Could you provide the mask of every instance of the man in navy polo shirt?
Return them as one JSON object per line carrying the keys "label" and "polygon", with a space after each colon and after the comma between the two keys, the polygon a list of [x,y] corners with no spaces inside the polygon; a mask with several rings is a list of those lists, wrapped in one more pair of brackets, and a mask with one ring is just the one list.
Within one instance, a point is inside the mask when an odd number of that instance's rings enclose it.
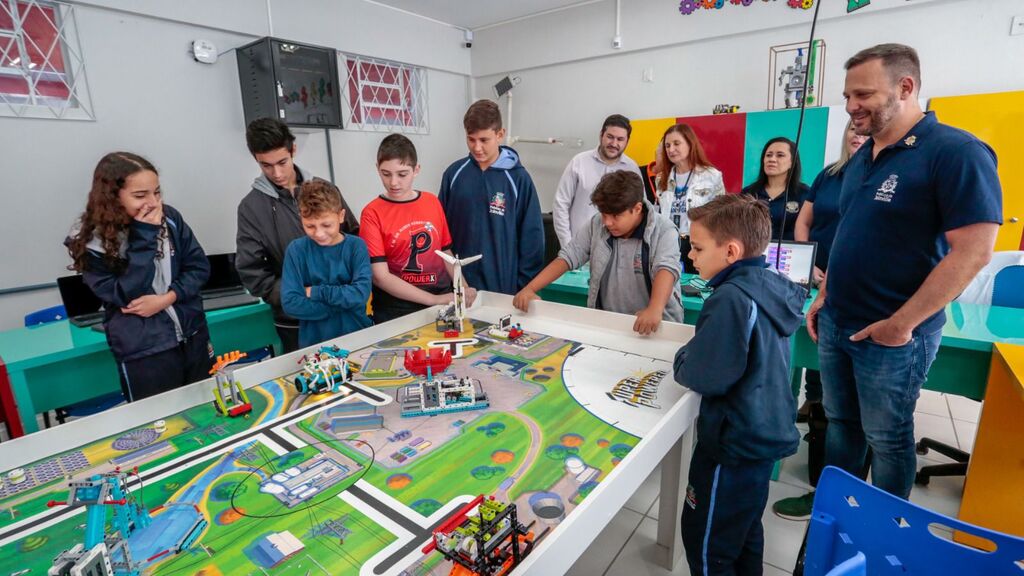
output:
{"label": "man in navy polo shirt", "polygon": [[847,61],[844,96],[856,133],[871,137],[851,159],[847,167],[840,197],[840,219],[825,281],[807,315],[808,332],[817,343],[828,425],[825,462],[857,475],[864,467],[869,445],[873,455],[870,462],[873,484],[899,497],[909,497],[916,471],[913,425],[916,399],[940,344],[945,308],[990,259],[1002,215],[1001,194],[994,151],[969,133],[939,123],[934,113],[924,113],[919,105],[920,65],[915,49],[900,44],[884,44],[863,50]]}

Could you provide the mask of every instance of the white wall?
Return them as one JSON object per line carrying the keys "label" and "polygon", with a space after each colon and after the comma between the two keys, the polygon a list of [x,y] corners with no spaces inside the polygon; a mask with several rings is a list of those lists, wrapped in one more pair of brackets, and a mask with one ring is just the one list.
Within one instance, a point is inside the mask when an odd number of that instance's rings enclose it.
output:
{"label": "white wall", "polygon": [[[507,74],[522,78],[514,93],[513,134],[521,136],[583,136],[587,148],[596,145],[601,120],[610,113],[621,113],[635,119],[706,114],[718,103],[739,104],[745,112],[765,109],[768,91],[768,51],[771,46],[808,40],[810,11],[788,9],[781,1],[741,7],[727,4],[723,9],[683,16],[674,11],[676,3],[659,0],[631,0],[623,3],[622,25],[623,51],[613,51],[614,1],[608,0],[475,32],[472,64],[477,95],[492,94],[492,85]],[[816,35],[827,43],[823,105],[842,105],[843,61],[860,49],[880,42],[902,42],[916,47],[923,62],[923,97],[1024,89],[1024,35],[1009,36],[1011,17],[1024,13],[1024,3],[1019,0],[873,0],[869,6],[847,16],[844,2],[824,0]],[[516,145],[540,192],[543,209],[550,209],[554,188],[569,158],[580,150],[526,143]],[[644,68],[654,68],[654,83],[640,82]]]}
{"label": "white wall", "polygon": [[[126,149],[146,156],[159,168],[166,201],[181,210],[208,253],[234,251],[235,209],[259,170],[246,150],[235,53],[229,51],[213,67],[196,63],[186,51],[196,38],[210,39],[224,52],[269,33],[265,0],[187,1],[180,2],[100,0],[76,3],[77,21],[96,118],[95,122],[0,118],[3,209],[0,213],[0,289],[53,282],[69,261],[61,243],[72,222],[83,209],[94,166],[103,153]],[[274,36],[428,67],[430,134],[412,137],[420,152],[423,169],[418,185],[427,190],[436,190],[446,164],[465,153],[460,119],[468,100],[470,61],[459,30],[359,0],[271,1]],[[374,167],[375,148],[384,134],[334,130],[332,144],[337,182],[356,212],[380,190]],[[55,289],[16,295],[0,295],[0,330],[20,326],[25,313],[60,302]],[[298,135],[298,163],[324,178],[328,176],[325,137],[320,133]]]}

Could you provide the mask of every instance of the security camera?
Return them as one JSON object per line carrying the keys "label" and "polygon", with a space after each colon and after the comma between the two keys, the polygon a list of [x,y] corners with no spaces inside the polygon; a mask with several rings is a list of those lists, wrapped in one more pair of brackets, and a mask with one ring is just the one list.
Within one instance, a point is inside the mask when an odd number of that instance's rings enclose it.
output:
{"label": "security camera", "polygon": [[473,43],[474,35],[473,30],[464,30],[464,48],[471,48]]}

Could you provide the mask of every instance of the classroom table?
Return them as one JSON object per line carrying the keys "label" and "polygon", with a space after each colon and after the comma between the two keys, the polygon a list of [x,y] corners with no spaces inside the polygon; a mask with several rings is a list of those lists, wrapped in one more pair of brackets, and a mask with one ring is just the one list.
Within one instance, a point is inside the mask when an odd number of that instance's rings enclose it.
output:
{"label": "classroom table", "polygon": [[[305,349],[240,368],[234,376],[247,390],[253,411],[247,419],[218,417],[210,403],[212,383],[210,379],[0,444],[0,573],[42,573],[60,551],[82,541],[81,510],[44,504],[52,498],[66,498],[66,483],[109,471],[116,465],[137,467],[127,486],[146,502],[163,531],[159,537],[171,542],[201,514],[209,521],[190,552],[176,555],[134,553],[153,572],[248,574],[269,566],[251,551],[258,540],[271,533],[288,531],[306,547],[300,555],[282,561],[274,573],[320,573],[396,576],[403,574],[448,574],[450,566],[420,552],[436,530],[476,495],[489,494],[518,506],[518,519],[537,535],[537,546],[511,574],[519,576],[565,574],[650,474],[658,468],[661,479],[656,545],[646,549],[670,572],[682,556],[679,519],[700,397],[664,378],[678,344],[693,336],[692,326],[670,325],[649,338],[634,335],[630,317],[538,301],[525,316],[514,312],[511,296],[480,291],[458,337],[445,337],[435,326],[437,306],[322,343],[342,348],[359,369],[333,393],[303,395],[294,384]],[[423,415],[407,414],[408,400],[401,392],[413,382],[399,360],[407,351],[430,346],[451,349],[449,372],[472,379],[489,402],[479,410]],[[511,313],[526,333],[514,340],[497,336],[489,329]],[[608,392],[639,385],[646,400],[625,402]],[[139,538],[135,550],[148,553],[160,540]],[[307,483],[289,492],[273,491],[277,483]],[[17,487],[8,480],[15,467],[24,478]],[[307,473],[315,466],[322,470],[314,480]],[[249,516],[246,511],[266,511],[266,516]]]}
{"label": "classroom table", "polygon": [[[1011,308],[954,302],[946,306],[947,321],[943,329],[940,348],[923,387],[930,390],[962,396],[981,401],[984,397],[994,342],[1024,343],[1024,309]],[[567,273],[539,293],[542,299],[556,302],[585,306],[589,281],[589,270],[576,270]],[[793,368],[818,369],[817,347],[805,330],[798,330],[791,341]],[[684,324],[695,324],[703,303],[702,297],[683,296]],[[679,281],[685,285],[696,275],[684,274]],[[805,311],[812,301],[808,299]],[[800,377],[796,371],[795,380]]]}
{"label": "classroom table", "polygon": [[[89,327],[81,328],[65,320],[41,325],[0,332],[0,400],[11,438],[38,431],[36,414],[77,403],[121,390],[117,368],[104,334]],[[272,313],[268,304],[260,303],[206,312],[211,339],[217,354],[235,350],[249,350],[271,345],[280,353],[280,342],[274,327]]]}

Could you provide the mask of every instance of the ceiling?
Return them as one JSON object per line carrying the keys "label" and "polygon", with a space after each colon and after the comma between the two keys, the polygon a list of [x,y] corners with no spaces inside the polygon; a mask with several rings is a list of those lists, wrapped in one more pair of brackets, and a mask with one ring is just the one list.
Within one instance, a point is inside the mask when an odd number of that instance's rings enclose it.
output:
{"label": "ceiling", "polygon": [[505,21],[530,15],[545,11],[585,3],[581,0],[375,0],[375,2],[427,17],[463,28],[474,29]]}

